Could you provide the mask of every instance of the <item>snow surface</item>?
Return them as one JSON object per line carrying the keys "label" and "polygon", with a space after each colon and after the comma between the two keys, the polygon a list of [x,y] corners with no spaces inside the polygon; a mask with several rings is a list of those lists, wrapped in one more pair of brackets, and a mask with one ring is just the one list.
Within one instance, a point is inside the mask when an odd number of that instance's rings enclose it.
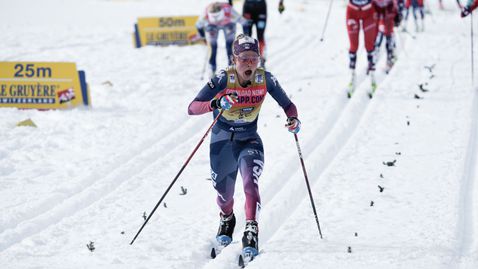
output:
{"label": "snow surface", "polygon": [[[439,10],[437,2],[430,3],[425,32],[416,34],[409,19],[410,34],[399,32],[397,38],[398,61],[389,76],[383,73],[383,56],[377,69],[378,91],[371,101],[367,96],[369,80],[359,73],[359,87],[351,100],[347,99],[344,88],[349,80],[344,0],[334,2],[324,42],[319,41],[329,2],[308,0],[285,1],[286,11],[280,16],[276,10],[277,1],[270,0],[267,34],[269,70],[277,77],[298,108],[303,125],[299,137],[324,237],[319,237],[293,138],[283,127],[285,115],[271,97],[263,105],[259,126],[265,149],[266,166],[260,182],[263,205],[260,220],[260,255],[247,268],[478,268],[477,214],[478,210],[477,158],[478,98],[471,82],[470,18],[461,19],[454,0],[443,0],[447,10]],[[93,107],[61,111],[1,109],[0,121],[0,268],[235,268],[240,250],[240,238],[244,224],[242,184],[238,181],[235,210],[238,220],[233,243],[213,261],[208,257],[218,225],[218,210],[210,180],[207,142],[202,146],[166,198],[167,209],[161,205],[132,247],[130,242],[143,222],[143,214],[151,211],[211,122],[211,115],[187,116],[187,106],[204,84],[200,79],[206,49],[202,46],[133,48],[131,33],[138,16],[197,15],[207,6],[208,0],[15,0],[0,0],[0,61],[74,61],[86,74],[91,91]],[[15,127],[16,123],[30,117],[39,128]],[[219,63],[226,63],[224,43],[220,43]],[[360,50],[358,71],[365,67],[365,52]],[[95,251],[91,252],[85,245],[94,241]],[[187,195],[180,195],[182,186],[188,189]],[[419,83],[430,92],[419,91]],[[395,167],[383,165],[395,160]],[[431,73],[424,67],[435,65]]]}

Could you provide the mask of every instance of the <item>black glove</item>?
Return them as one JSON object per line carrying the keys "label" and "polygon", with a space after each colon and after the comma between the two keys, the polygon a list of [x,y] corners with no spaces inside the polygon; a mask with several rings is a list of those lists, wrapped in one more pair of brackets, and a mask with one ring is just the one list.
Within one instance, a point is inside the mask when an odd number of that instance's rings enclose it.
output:
{"label": "black glove", "polygon": [[204,28],[197,28],[197,30],[201,38],[205,38],[205,33]]}
{"label": "black glove", "polygon": [[465,6],[462,10],[461,13],[461,17],[465,17],[469,15],[471,12],[471,11],[469,6]]}
{"label": "black glove", "polygon": [[289,132],[296,134],[299,132],[301,127],[301,123],[299,119],[295,117],[289,117],[285,126],[287,128]]}
{"label": "black glove", "polygon": [[283,11],[284,13],[285,7],[282,0],[279,2],[278,10],[280,14],[281,13],[282,15]]}
{"label": "black glove", "polygon": [[397,12],[396,16],[394,18],[394,26],[397,27],[399,26],[402,20],[403,16],[401,12]]}

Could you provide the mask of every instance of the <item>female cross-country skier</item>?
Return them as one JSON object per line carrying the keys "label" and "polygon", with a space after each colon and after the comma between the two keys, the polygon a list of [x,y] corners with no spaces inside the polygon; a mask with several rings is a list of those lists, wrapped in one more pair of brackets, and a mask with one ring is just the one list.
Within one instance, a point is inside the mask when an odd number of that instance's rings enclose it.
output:
{"label": "female cross-country skier", "polygon": [[257,132],[257,123],[260,110],[267,93],[271,95],[283,109],[288,119],[286,126],[290,132],[295,133],[299,132],[301,124],[299,120],[296,107],[288,97],[275,77],[270,73],[259,67],[260,55],[259,42],[254,38],[241,34],[233,41],[233,64],[226,69],[218,72],[201,90],[189,106],[188,111],[189,115],[197,115],[212,112],[214,117],[222,113],[212,130],[210,146],[210,162],[213,185],[217,192],[217,201],[220,211],[220,223],[216,238],[219,244],[225,246],[231,243],[236,220],[233,210],[234,200],[234,189],[237,173],[241,173],[245,195],[245,209],[246,225],[242,240],[244,257],[253,257],[258,254],[258,224],[257,219],[261,204],[259,192],[259,178],[264,168],[264,152],[261,139]]}

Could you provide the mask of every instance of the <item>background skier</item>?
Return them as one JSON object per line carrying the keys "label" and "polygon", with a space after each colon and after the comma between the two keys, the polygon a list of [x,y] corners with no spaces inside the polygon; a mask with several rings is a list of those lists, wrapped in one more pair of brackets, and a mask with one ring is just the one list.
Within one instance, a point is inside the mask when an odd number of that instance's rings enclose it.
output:
{"label": "background skier", "polygon": [[210,49],[209,65],[210,67],[210,78],[216,72],[217,66],[216,60],[217,50],[217,43],[219,31],[222,30],[225,36],[228,61],[228,65],[231,65],[232,48],[232,44],[234,40],[236,32],[236,23],[246,24],[247,22],[238,12],[234,10],[230,4],[220,2],[210,3],[206,9],[203,16],[197,21],[196,26],[199,34],[199,38],[205,38]]}
{"label": "background skier", "polygon": [[349,84],[349,89],[348,93],[350,97],[355,87],[355,72],[357,56],[357,52],[359,44],[359,36],[360,26],[363,29],[365,42],[365,48],[367,52],[367,56],[368,64],[367,73],[370,74],[372,86],[375,86],[374,72],[375,68],[374,61],[374,55],[373,55],[377,31],[377,16],[376,11],[371,0],[349,0],[346,12],[346,25],[350,43],[349,54],[349,67],[351,70],[351,81]]}
{"label": "background skier", "polygon": [[[256,28],[257,38],[260,44],[261,60],[261,67],[265,67],[266,55],[266,44],[264,36],[267,23],[267,7],[266,0],[244,0],[243,9],[243,16],[247,19],[247,23],[243,27],[243,31],[247,36],[252,36],[253,27],[255,24]],[[279,0],[278,10],[281,14],[285,9],[283,0]],[[232,6],[232,0],[229,0],[229,2]]]}
{"label": "background skier", "polygon": [[[405,18],[405,22],[403,25],[403,30],[406,31],[406,24],[408,20],[409,12],[411,6],[413,10],[413,15],[415,24],[415,28],[416,32],[423,31],[424,31],[424,0],[405,0],[405,11],[406,9]],[[417,11],[420,15],[421,25],[421,27],[418,21]]]}

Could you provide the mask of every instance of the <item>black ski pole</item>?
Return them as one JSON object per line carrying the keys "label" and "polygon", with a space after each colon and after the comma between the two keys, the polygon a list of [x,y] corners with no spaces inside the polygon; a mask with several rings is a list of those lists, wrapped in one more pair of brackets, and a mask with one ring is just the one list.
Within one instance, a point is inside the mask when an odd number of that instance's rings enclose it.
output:
{"label": "black ski pole", "polygon": [[327,27],[328,21],[332,6],[333,0],[330,0],[329,8],[327,13],[325,22],[321,36],[320,41],[322,42],[324,38],[325,31]]}
{"label": "black ski pole", "polygon": [[167,189],[149,215],[137,233],[131,242],[130,245],[132,245],[145,226],[165,197],[181,174],[203,142],[209,133],[212,128],[218,120],[221,115],[222,115],[223,111],[222,109],[219,114],[216,117],[213,122],[209,127],[206,132],[201,139],[185,162],[184,164]]}
{"label": "black ski pole", "polygon": [[294,134],[296,144],[299,156],[307,187],[311,203],[313,211],[317,225],[319,233],[321,239],[323,238],[322,235],[318,217],[315,205],[310,186],[306,170],[302,154],[298,139],[298,135],[296,134]]}

